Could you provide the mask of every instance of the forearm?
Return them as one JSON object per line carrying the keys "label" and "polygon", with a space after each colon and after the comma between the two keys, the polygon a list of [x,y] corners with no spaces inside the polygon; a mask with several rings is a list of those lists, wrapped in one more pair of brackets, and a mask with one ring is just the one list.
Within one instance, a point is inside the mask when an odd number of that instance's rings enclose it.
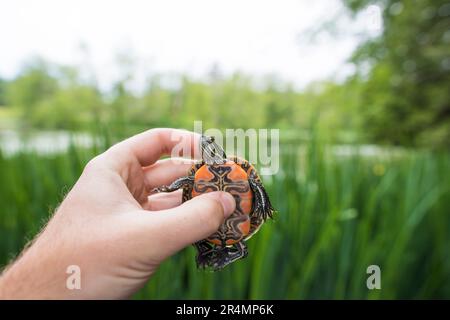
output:
{"label": "forearm", "polygon": [[[53,217],[46,229],[37,238],[17,259],[6,268],[0,276],[0,299],[113,299],[130,297],[135,290],[135,286],[123,281],[123,267],[114,263],[103,265],[110,256],[116,256],[114,249],[104,247],[101,240],[93,238],[100,233],[92,233],[90,237],[78,228],[76,234],[66,230],[66,234],[62,235],[60,231],[64,227],[73,226],[73,222],[66,220],[62,221],[57,217]],[[74,266],[78,270],[74,273]]]}
{"label": "forearm", "polygon": [[37,299],[60,298],[66,297],[64,277],[64,270],[55,257],[45,256],[45,251],[36,250],[36,243],[32,246],[25,249],[18,259],[5,268],[0,277],[0,299]]}
{"label": "forearm", "polygon": [[55,239],[57,238],[49,236],[45,229],[52,228],[51,223],[28,245],[25,248],[16,260],[6,267],[0,276],[0,299],[60,299],[69,298],[73,294],[66,286],[66,280],[68,276],[66,273],[67,266],[65,262],[67,252],[63,251],[63,238]]}

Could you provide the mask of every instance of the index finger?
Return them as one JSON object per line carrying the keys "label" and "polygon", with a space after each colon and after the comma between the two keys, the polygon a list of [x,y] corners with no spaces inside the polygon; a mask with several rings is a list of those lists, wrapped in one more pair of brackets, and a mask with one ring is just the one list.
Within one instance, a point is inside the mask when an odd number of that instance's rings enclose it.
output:
{"label": "index finger", "polygon": [[198,153],[198,145],[200,137],[200,134],[185,130],[166,128],[158,128],[145,131],[120,142],[111,148],[112,151],[117,151],[123,154],[131,154],[132,157],[136,158],[142,167],[148,166],[154,163],[164,155],[171,155],[171,157],[183,157],[192,159],[197,157]]}

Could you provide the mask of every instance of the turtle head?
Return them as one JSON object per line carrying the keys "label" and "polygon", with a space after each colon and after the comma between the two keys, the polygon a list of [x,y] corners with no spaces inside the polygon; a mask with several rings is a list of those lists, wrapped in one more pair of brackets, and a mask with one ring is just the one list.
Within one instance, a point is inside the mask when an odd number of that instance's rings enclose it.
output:
{"label": "turtle head", "polygon": [[225,152],[222,147],[217,144],[213,136],[206,136],[202,135],[200,139],[200,143],[202,158],[205,163],[209,165],[218,164],[222,164],[226,162],[226,156]]}

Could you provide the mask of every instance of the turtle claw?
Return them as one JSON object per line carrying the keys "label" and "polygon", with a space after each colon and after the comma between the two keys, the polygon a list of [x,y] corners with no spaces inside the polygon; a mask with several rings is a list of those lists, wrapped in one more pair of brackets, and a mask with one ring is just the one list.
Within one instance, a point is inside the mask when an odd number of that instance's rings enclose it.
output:
{"label": "turtle claw", "polygon": [[173,182],[169,185],[163,185],[158,187],[151,190],[151,193],[170,192],[172,192],[182,188],[192,186],[194,182],[194,178],[191,176],[186,176],[188,177],[183,177],[179,178]]}
{"label": "turtle claw", "polygon": [[152,194],[157,193],[165,192],[169,192],[169,190],[167,186],[159,186],[161,187],[153,188],[150,193]]}
{"label": "turtle claw", "polygon": [[197,267],[200,269],[206,270],[217,271],[221,269],[226,265],[230,263],[225,263],[226,258],[221,249],[217,250],[216,249],[209,252],[203,253],[199,253],[196,260],[197,262]]}
{"label": "turtle claw", "polygon": [[208,253],[199,253],[196,258],[197,266],[197,268],[202,269],[207,269],[211,267],[211,257],[212,253],[210,252]]}
{"label": "turtle claw", "polygon": [[200,269],[210,269],[213,271],[218,271],[237,260],[244,258],[248,255],[248,251],[246,245],[242,242],[240,242],[230,247],[215,247],[214,249],[202,252],[197,255],[197,267]]}

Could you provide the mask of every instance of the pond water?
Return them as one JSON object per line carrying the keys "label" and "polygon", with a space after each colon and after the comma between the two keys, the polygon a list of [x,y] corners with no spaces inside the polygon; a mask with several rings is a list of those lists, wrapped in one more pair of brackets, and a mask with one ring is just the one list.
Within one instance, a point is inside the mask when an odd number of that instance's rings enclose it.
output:
{"label": "pond water", "polygon": [[32,151],[41,154],[47,154],[63,152],[67,150],[71,144],[82,147],[92,147],[95,139],[90,135],[86,133],[74,133],[66,131],[36,131],[25,133],[12,130],[0,130],[0,150],[6,155],[11,155],[21,151]]}
{"label": "pond water", "polygon": [[[0,130],[0,150],[6,155],[12,155],[20,151],[32,151],[41,154],[48,154],[64,152],[68,149],[71,144],[80,147],[90,148],[96,143],[101,142],[99,138],[94,138],[91,134],[85,133],[77,133],[66,131],[33,131],[26,133],[13,130]],[[331,145],[326,149],[334,155],[344,157],[358,155],[366,157],[380,157],[404,154],[404,150],[397,148],[391,148],[375,145],[343,145]],[[298,147],[302,144],[281,143],[280,153],[300,152],[305,151],[304,147]]]}

